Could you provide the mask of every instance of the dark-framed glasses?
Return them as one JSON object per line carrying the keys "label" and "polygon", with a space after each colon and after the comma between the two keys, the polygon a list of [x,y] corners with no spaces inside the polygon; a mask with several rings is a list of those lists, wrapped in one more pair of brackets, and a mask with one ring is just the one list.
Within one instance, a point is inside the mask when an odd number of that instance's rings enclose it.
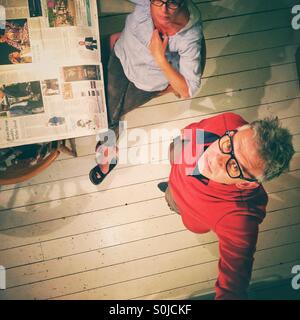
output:
{"label": "dark-framed glasses", "polygon": [[226,170],[229,177],[236,179],[242,179],[251,182],[257,182],[259,181],[255,178],[249,178],[245,177],[243,173],[240,165],[235,157],[233,143],[233,136],[236,134],[237,130],[233,130],[229,131],[226,131],[224,135],[220,138],[218,142],[220,151],[224,154],[226,154],[230,155],[230,157],[226,163]]}
{"label": "dark-framed glasses", "polygon": [[165,1],[161,0],[150,0],[151,4],[152,4],[159,7],[164,6],[162,5],[166,4],[167,8],[173,10],[175,10],[182,6],[182,5],[184,1],[182,0],[169,0]]}

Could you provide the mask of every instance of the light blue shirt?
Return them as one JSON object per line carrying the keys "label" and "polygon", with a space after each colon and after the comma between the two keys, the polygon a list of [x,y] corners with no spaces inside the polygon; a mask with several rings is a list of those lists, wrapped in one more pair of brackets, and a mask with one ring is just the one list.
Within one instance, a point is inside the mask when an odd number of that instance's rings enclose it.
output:
{"label": "light blue shirt", "polygon": [[[132,0],[136,5],[134,11],[127,17],[125,27],[121,35],[114,48],[116,55],[120,60],[127,78],[138,88],[145,91],[159,91],[163,90],[168,86],[169,82],[163,72],[156,63],[148,47],[154,28],[150,10],[150,0]],[[191,0],[187,0],[190,19],[186,26],[174,35],[169,37],[168,46],[166,52],[166,57],[173,67],[183,75],[189,88],[189,95],[193,96],[200,86],[201,70],[201,41],[203,37],[201,19],[200,13]]]}

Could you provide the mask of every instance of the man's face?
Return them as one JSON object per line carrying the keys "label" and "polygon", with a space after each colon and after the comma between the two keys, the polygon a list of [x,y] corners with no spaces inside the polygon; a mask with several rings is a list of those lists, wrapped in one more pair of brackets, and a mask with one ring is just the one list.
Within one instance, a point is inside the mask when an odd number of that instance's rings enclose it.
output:
{"label": "man's face", "polygon": [[[169,7],[164,3],[162,6],[158,6],[151,3],[151,15],[153,19],[162,24],[165,23],[171,22],[176,16],[181,9],[183,7],[179,5],[185,0],[174,0],[169,2],[178,5],[178,9],[167,8]],[[160,4],[160,1],[158,0],[157,3]]]}
{"label": "man's face", "polygon": [[[235,158],[240,166],[243,174],[245,178],[262,177],[264,166],[264,162],[260,157],[258,153],[258,146],[255,138],[253,129],[249,128],[245,128],[238,131],[232,138]],[[231,155],[222,153],[219,147],[219,140],[217,140],[208,147],[199,160],[199,170],[207,178],[216,182],[227,184],[242,184],[246,185],[248,181],[238,178],[231,178],[228,174],[226,168],[226,164]],[[247,184],[256,184],[255,182],[250,182]]]}

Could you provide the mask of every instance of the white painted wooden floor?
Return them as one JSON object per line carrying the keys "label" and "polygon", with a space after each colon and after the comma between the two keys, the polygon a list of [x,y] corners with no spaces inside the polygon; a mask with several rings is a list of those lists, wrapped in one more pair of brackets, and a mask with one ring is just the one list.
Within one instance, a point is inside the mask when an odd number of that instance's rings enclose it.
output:
{"label": "white painted wooden floor", "polygon": [[[169,211],[162,194],[156,186],[158,182],[166,180],[169,173],[169,166],[165,164],[166,154],[161,155],[158,164],[119,165],[99,187],[89,183],[88,173],[94,162],[94,137],[77,139],[79,158],[70,158],[63,155],[49,168],[37,177],[22,184],[0,187],[0,264],[7,268],[7,290],[0,290],[0,299],[180,299],[187,298],[212,290],[217,276],[218,244],[214,234],[197,235],[185,230],[179,216]],[[250,121],[263,116],[276,114],[293,133],[296,152],[290,172],[265,185],[270,197],[267,217],[261,226],[253,274],[253,281],[271,281],[290,277],[292,265],[300,264],[300,188],[300,128],[299,86],[294,54],[300,43],[300,31],[293,31],[291,27],[291,7],[299,2],[295,0],[221,0],[217,1],[194,1],[202,11],[208,56],[201,89],[194,99],[179,100],[170,94],[154,100],[127,115],[129,135],[133,128],[141,127],[148,132],[154,128],[179,129],[190,123],[224,111],[235,111]],[[118,31],[126,15],[117,13],[129,7],[114,7],[114,2],[102,1],[101,33],[106,34]],[[137,152],[143,142],[132,142],[129,146],[129,152]],[[144,147],[149,148],[159,142],[153,141]]]}

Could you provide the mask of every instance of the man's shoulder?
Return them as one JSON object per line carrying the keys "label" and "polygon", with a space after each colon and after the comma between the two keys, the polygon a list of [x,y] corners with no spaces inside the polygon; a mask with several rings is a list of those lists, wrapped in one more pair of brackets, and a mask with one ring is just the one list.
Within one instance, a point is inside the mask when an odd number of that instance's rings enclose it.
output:
{"label": "man's shoulder", "polygon": [[226,130],[231,130],[230,127],[237,127],[248,123],[243,117],[236,113],[232,112],[225,112],[220,114],[219,114],[210,118],[212,122],[219,122],[223,124],[226,128]]}
{"label": "man's shoulder", "polygon": [[178,42],[183,46],[192,42],[196,43],[197,42],[200,44],[203,37],[203,29],[201,21],[199,21],[193,25],[189,28],[182,31],[179,31],[177,34],[177,39],[181,41]]}
{"label": "man's shoulder", "polygon": [[228,130],[234,130],[243,125],[249,123],[245,120],[239,115],[235,113],[229,112],[225,112],[227,113],[222,113],[202,120],[198,123],[197,128],[201,130],[208,131],[214,133],[218,135],[222,135]]}
{"label": "man's shoulder", "polygon": [[226,223],[229,221],[233,222],[237,222],[236,226],[237,225],[242,228],[247,227],[251,222],[253,225],[262,223],[265,217],[266,213],[266,208],[268,201],[268,196],[263,186],[259,186],[259,187],[252,190],[247,190],[241,191],[241,196],[239,200],[233,205],[228,207],[228,211],[224,212],[223,219],[220,220],[220,223]]}

